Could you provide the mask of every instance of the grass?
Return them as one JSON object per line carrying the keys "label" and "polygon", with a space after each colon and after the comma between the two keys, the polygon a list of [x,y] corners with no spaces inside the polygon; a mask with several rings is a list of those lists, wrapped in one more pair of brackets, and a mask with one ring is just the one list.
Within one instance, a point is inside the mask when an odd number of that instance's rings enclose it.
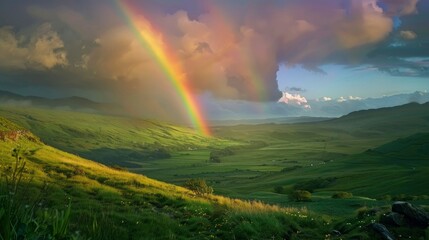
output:
{"label": "grass", "polygon": [[[9,161],[4,167],[11,164],[10,151],[19,143],[29,149],[40,149],[28,159],[24,176],[32,181],[28,185],[34,196],[46,182],[51,190],[43,198],[43,207],[65,211],[65,206],[71,198],[70,232],[95,239],[105,239],[123,236],[143,236],[147,239],[192,239],[231,238],[246,239],[252,237],[259,239],[313,239],[324,235],[328,239],[336,239],[331,234],[332,229],[342,229],[344,238],[373,239],[372,233],[362,228],[366,224],[376,220],[377,216],[368,217],[364,220],[358,218],[358,210],[364,208],[377,208],[390,205],[392,198],[378,201],[387,195],[412,199],[419,205],[428,205],[427,176],[428,169],[426,147],[429,137],[429,105],[410,105],[397,108],[358,112],[339,119],[316,123],[294,124],[266,124],[250,126],[213,127],[214,136],[209,138],[197,135],[191,130],[153,121],[133,120],[107,116],[33,109],[0,109],[0,114],[37,133],[37,137],[29,134],[18,141],[0,142],[0,158]],[[212,186],[216,195],[198,196],[180,186],[190,179],[203,179]],[[311,202],[292,202],[287,197],[297,186],[313,190]],[[162,147],[167,149],[170,156],[151,158],[144,154]],[[2,118],[0,126],[4,131],[23,128]],[[221,154],[220,161],[210,162],[210,155],[214,150],[222,152],[226,149],[229,154]],[[347,199],[333,199],[332,195],[339,192],[349,192],[354,196]],[[73,153],[69,154],[35,141],[39,137],[44,142]],[[108,167],[84,159],[78,156],[87,156],[113,167]],[[417,232],[411,236],[417,238],[424,233]],[[276,192],[274,187],[281,187],[282,192]],[[105,226],[112,226],[108,231],[104,231]],[[165,181],[176,185],[160,182],[154,179]],[[135,173],[125,172],[123,167]]]}
{"label": "grass", "polygon": [[16,108],[0,106],[0,115],[31,131],[49,145],[77,155],[110,165],[120,165],[127,166],[127,161],[141,161],[147,159],[155,159],[166,155],[159,154],[161,150],[167,153],[180,150],[199,149],[210,147],[221,147],[230,145],[235,143],[213,137],[208,137],[200,135],[190,128],[176,126],[171,124],[155,121],[93,114],[54,110],[31,108]]}
{"label": "grass", "polygon": [[[26,163],[19,174],[19,182],[17,190],[12,194],[14,198],[20,199],[19,204],[9,208],[15,211],[32,206],[28,212],[12,214],[17,218],[12,226],[18,226],[22,223],[26,224],[25,230],[15,227],[11,228],[12,235],[1,235],[8,239],[16,239],[20,236],[42,238],[67,239],[116,239],[120,238],[141,239],[218,239],[226,236],[238,238],[248,236],[253,236],[260,239],[269,238],[294,237],[302,225],[307,225],[309,213],[305,210],[268,205],[261,202],[244,201],[215,195],[199,196],[184,188],[157,181],[144,176],[104,166],[61,151],[38,142],[30,141],[30,134],[15,141],[8,140],[1,142],[0,149],[1,168],[2,176],[8,175],[16,160],[11,154],[11,150],[18,144],[23,149],[29,150],[38,149],[24,158]],[[1,195],[9,196],[8,191],[1,190]],[[0,212],[9,207],[2,203]],[[32,236],[32,232],[38,232],[40,236]],[[316,232],[329,230],[316,228]],[[7,121],[0,119],[6,126]],[[8,184],[2,177],[2,183]],[[218,224],[213,227],[212,223]]]}

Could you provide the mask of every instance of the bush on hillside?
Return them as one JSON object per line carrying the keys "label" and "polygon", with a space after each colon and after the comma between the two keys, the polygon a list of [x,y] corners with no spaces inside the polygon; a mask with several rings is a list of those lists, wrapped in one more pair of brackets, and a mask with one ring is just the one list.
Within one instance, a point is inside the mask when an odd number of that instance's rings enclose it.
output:
{"label": "bush on hillside", "polygon": [[304,190],[296,190],[289,194],[289,198],[291,201],[300,202],[311,201],[312,194],[308,191]]}
{"label": "bush on hillside", "polygon": [[216,163],[220,163],[221,162],[221,158],[226,156],[230,156],[234,154],[233,148],[232,147],[228,147],[223,149],[218,150],[214,150],[210,152],[209,161],[210,162]]}
{"label": "bush on hillside", "polygon": [[284,188],[281,186],[275,186],[274,188],[274,192],[277,193],[281,194],[284,193]]}
{"label": "bush on hillside", "polygon": [[190,179],[185,182],[184,186],[195,193],[196,195],[200,195],[201,196],[211,194],[213,193],[213,189],[212,187],[207,185],[206,181],[202,179]]}
{"label": "bush on hillside", "polygon": [[314,190],[327,187],[333,184],[337,179],[336,177],[330,177],[326,178],[318,178],[309,180],[302,182],[300,182],[294,185],[294,189],[297,190],[305,190],[310,192],[314,192]]}
{"label": "bush on hillside", "polygon": [[353,196],[353,194],[348,192],[338,192],[334,194],[333,193],[332,198],[337,199],[341,199],[352,198]]}

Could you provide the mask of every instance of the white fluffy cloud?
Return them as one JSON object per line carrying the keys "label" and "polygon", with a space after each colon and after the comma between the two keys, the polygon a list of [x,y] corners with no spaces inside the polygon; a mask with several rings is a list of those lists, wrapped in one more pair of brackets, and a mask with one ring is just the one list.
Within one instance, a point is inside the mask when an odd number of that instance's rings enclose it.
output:
{"label": "white fluffy cloud", "polygon": [[294,105],[302,106],[303,108],[310,109],[311,107],[308,103],[307,99],[299,94],[292,94],[287,92],[283,92],[283,96],[278,100],[278,102],[287,104]]}
{"label": "white fluffy cloud", "polygon": [[351,101],[358,100],[362,100],[362,98],[360,97],[351,96],[345,97],[342,96],[338,98],[337,101],[338,102],[343,102],[351,100]]}

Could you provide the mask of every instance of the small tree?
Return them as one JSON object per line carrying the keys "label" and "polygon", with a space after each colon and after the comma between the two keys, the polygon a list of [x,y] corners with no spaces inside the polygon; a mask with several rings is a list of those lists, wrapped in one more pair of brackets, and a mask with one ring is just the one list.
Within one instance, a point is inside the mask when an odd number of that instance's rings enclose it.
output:
{"label": "small tree", "polygon": [[207,185],[206,181],[202,179],[191,179],[187,180],[184,186],[195,193],[196,195],[200,195],[201,196],[211,194],[213,193],[213,189],[212,187]]}
{"label": "small tree", "polygon": [[309,191],[303,190],[296,190],[289,194],[289,198],[291,201],[300,202],[307,201],[311,201],[311,197],[312,195]]}

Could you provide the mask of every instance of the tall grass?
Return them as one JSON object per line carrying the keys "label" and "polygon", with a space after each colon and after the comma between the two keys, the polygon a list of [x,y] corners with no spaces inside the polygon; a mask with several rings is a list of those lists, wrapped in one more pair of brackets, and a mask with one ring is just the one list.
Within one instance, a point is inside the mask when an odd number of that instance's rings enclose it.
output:
{"label": "tall grass", "polygon": [[[12,164],[6,167],[1,176],[5,179],[0,190],[0,240],[19,239],[67,239],[71,238],[68,233],[68,228],[71,209],[71,204],[65,211],[51,210],[42,210],[40,202],[41,195],[32,200],[32,196],[27,196],[29,189],[30,183],[25,183],[22,181],[25,174],[26,166],[26,158],[34,154],[36,151],[30,151],[20,146],[18,146],[12,150],[11,156],[14,160]],[[40,192],[44,193],[42,188]]]}

